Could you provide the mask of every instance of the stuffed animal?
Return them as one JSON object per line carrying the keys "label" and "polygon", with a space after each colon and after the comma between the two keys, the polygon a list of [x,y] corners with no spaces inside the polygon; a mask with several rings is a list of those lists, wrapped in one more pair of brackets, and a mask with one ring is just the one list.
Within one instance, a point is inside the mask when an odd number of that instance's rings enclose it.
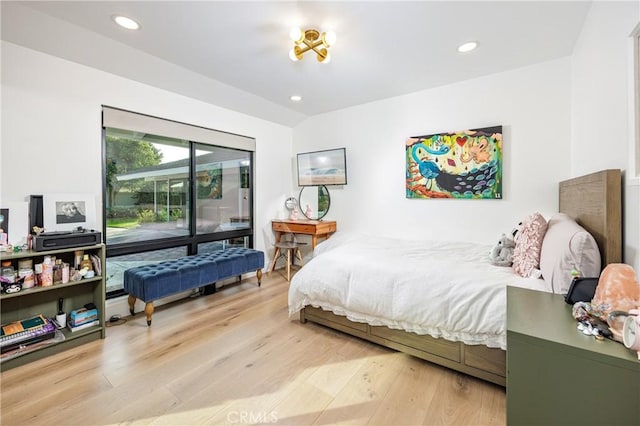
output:
{"label": "stuffed animal", "polygon": [[511,234],[512,235],[511,238],[515,241],[517,241],[520,232],[522,228],[522,222],[520,222],[512,229]]}
{"label": "stuffed animal", "polygon": [[513,254],[515,246],[515,241],[511,238],[505,234],[502,235],[498,242],[491,251],[490,256],[490,261],[493,265],[500,266],[511,266],[513,262],[512,261]]}

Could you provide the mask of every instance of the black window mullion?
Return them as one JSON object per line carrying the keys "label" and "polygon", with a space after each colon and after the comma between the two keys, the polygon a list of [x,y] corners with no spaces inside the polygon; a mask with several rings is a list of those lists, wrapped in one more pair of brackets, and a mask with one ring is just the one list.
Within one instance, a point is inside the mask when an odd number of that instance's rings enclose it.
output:
{"label": "black window mullion", "polygon": [[194,239],[197,233],[196,228],[197,215],[196,208],[196,191],[197,191],[195,178],[196,174],[195,172],[196,168],[196,143],[190,140],[189,183],[189,210],[190,214],[189,221],[190,236],[192,240],[188,250],[190,255],[197,253],[197,243]]}

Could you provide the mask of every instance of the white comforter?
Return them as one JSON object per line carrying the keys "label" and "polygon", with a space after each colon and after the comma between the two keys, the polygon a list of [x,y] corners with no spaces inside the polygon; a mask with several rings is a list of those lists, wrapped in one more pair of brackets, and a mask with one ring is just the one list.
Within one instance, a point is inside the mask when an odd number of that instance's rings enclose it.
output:
{"label": "white comforter", "polygon": [[353,321],[385,326],[453,341],[461,341],[467,344],[478,344],[506,349],[506,285],[512,285],[545,290],[544,280],[538,279],[524,279],[515,274],[511,268],[492,266],[487,258],[491,246],[459,242],[410,241],[351,234],[338,233],[316,247],[313,258],[292,279],[289,292],[289,314],[293,315],[308,304],[346,317]]}

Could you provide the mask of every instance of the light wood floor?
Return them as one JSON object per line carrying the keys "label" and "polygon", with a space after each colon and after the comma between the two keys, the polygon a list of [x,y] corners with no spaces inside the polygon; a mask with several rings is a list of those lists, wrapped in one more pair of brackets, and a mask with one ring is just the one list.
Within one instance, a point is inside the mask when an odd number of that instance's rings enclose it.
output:
{"label": "light wood floor", "polygon": [[123,325],[108,327],[106,339],[88,344],[1,374],[1,425],[99,425],[122,424],[186,425],[250,424],[317,425],[346,424],[411,425],[416,424],[505,425],[505,389],[313,324],[300,324],[297,318],[289,319],[287,312],[287,283],[279,273],[271,273],[257,288],[254,277],[210,295],[158,307],[153,317],[153,326],[148,328],[143,314],[138,314]]}

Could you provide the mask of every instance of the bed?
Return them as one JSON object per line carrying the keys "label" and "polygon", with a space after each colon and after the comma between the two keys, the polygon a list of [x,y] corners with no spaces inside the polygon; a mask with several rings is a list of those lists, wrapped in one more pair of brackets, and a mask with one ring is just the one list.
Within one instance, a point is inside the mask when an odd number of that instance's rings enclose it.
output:
{"label": "bed", "polygon": [[[383,239],[348,233],[338,233],[317,247],[313,259],[292,278],[289,294],[289,314],[299,314],[301,323],[310,321],[503,386],[506,382],[506,286],[512,285],[541,290],[559,292],[547,279],[533,277],[523,278],[515,274],[511,268],[492,266],[487,257],[490,246],[458,242],[426,242]],[[600,265],[621,262],[621,174],[619,170],[605,170],[559,183],[559,211],[573,219],[590,235],[599,249]],[[451,253],[464,253],[464,256],[452,256]]]}

